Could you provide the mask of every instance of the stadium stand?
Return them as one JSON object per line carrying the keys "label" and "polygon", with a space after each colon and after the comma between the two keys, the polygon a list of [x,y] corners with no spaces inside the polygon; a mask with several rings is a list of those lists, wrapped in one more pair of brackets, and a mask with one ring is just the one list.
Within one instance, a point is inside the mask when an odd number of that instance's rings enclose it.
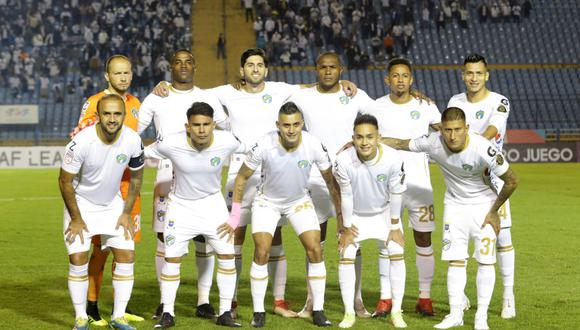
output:
{"label": "stadium stand", "polygon": [[[514,109],[508,122],[511,129],[574,129],[580,127],[580,97],[575,88],[580,83],[580,20],[580,3],[574,0],[509,0],[470,1],[460,0],[408,0],[403,7],[400,0],[337,1],[331,0],[268,1],[254,0],[256,22],[252,25],[256,34],[256,43],[269,51],[272,67],[269,79],[294,83],[315,81],[315,75],[311,68],[317,55],[324,50],[338,50],[350,70],[343,77],[355,82],[373,97],[384,95],[384,65],[388,59],[384,44],[388,32],[394,41],[393,55],[405,54],[417,65],[415,86],[434,99],[441,109],[450,96],[464,89],[457,66],[468,52],[475,51],[487,57],[489,62],[502,65],[493,70],[490,88],[509,96]],[[132,93],[144,97],[155,82],[165,78],[156,65],[174,48],[191,46],[191,2],[174,0],[114,1],[45,0],[33,1],[0,0],[0,104],[39,104],[40,125],[2,125],[0,131],[0,141],[18,140],[43,141],[66,139],[74,126],[84,97],[104,87],[102,64],[109,55],[115,53],[127,53],[135,63]],[[280,57],[286,47],[289,53],[292,70],[276,68],[281,62]],[[151,138],[155,135],[151,128],[145,136]]]}

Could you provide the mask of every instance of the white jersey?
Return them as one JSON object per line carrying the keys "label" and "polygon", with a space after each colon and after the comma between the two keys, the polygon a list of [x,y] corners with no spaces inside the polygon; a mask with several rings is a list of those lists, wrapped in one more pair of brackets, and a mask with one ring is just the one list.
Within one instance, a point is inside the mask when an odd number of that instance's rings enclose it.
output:
{"label": "white jersey", "polygon": [[255,144],[258,139],[267,133],[277,129],[275,124],[277,120],[279,111],[281,107],[288,99],[290,95],[300,90],[300,85],[292,85],[281,82],[265,82],[265,87],[261,92],[255,93],[249,93],[243,90],[237,90],[230,85],[224,85],[208,90],[216,95],[223,106],[227,109],[230,127],[235,136],[239,138],[243,143],[249,146]]}
{"label": "white jersey", "polygon": [[314,164],[322,171],[329,169],[331,165],[328,154],[323,144],[316,138],[307,132],[302,132],[301,142],[297,149],[291,152],[286,151],[279,142],[278,131],[267,134],[259,139],[249,152],[244,163],[249,168],[254,170],[262,165],[262,180],[258,189],[259,193],[263,194],[268,200],[278,203],[287,203],[304,197],[307,192],[307,186],[310,173]]}
{"label": "white jersey", "polygon": [[307,131],[322,141],[322,143],[328,148],[328,152],[332,160],[343,145],[352,140],[352,136],[354,121],[358,113],[367,107],[369,103],[373,101],[363,90],[358,89],[357,94],[352,98],[346,95],[342,89],[335,93],[319,93],[316,87],[301,89],[289,99],[296,104],[303,113]]}
{"label": "white jersey", "polygon": [[492,125],[497,128],[498,132],[496,136],[492,141],[498,150],[502,150],[507,127],[507,122],[509,115],[510,107],[508,99],[503,95],[490,91],[490,94],[482,101],[474,103],[468,101],[466,93],[456,94],[449,100],[448,107],[456,107],[462,109],[465,113],[466,117],[466,121],[469,126],[471,131],[481,134],[485,131],[488,126]]}
{"label": "white jersey", "polygon": [[[392,102],[390,95],[386,95],[371,103],[363,112],[370,114],[376,117],[379,125],[379,131],[381,136],[402,139],[414,139],[428,134],[430,125],[441,123],[441,115],[435,104],[428,104],[413,98],[408,102],[404,104],[399,104]],[[405,151],[399,151],[399,153],[405,163],[405,170],[408,176],[407,181],[410,187],[431,188],[428,162],[428,156],[424,153],[416,153]]]}
{"label": "white jersey", "polygon": [[169,89],[169,96],[165,97],[161,97],[157,96],[152,93],[147,96],[141,105],[139,116],[138,133],[141,134],[148,127],[153,119],[154,122],[158,140],[166,136],[176,133],[185,131],[185,123],[187,123],[187,111],[194,102],[204,102],[210,105],[214,111],[213,120],[222,128],[227,126],[227,117],[222,106],[216,96],[209,92],[196,87],[187,91],[183,91],[177,90],[170,86]]}
{"label": "white jersey", "polygon": [[355,148],[351,147],[340,153],[337,157],[335,168],[335,175],[338,183],[342,189],[350,186],[352,190],[353,208],[354,214],[361,215],[375,215],[384,212],[387,208],[390,198],[391,193],[401,194],[406,190],[405,177],[405,172],[403,166],[403,162],[396,150],[379,143],[376,157],[372,160],[363,162],[359,159]]}
{"label": "white jersey", "polygon": [[191,200],[196,200],[201,199],[221,191],[221,172],[224,162],[230,157],[233,152],[238,151],[243,152],[243,147],[238,139],[229,132],[214,130],[212,143],[208,148],[198,151],[191,146],[188,140],[189,138],[186,133],[176,133],[165,136],[163,140],[156,143],[145,148],[145,155],[147,158],[170,159],[173,165],[173,170],[175,174],[175,183],[169,196],[174,195],[180,199]]}
{"label": "white jersey", "polygon": [[97,135],[97,124],[80,131],[66,147],[61,168],[70,173],[79,175],[74,179],[75,194],[97,205],[105,206],[110,204],[116,196],[120,194],[119,188],[123,173],[127,167],[132,170],[139,170],[144,166],[143,147],[140,136],[131,129],[125,126],[122,127],[120,135],[113,144],[105,144]]}
{"label": "white jersey", "polygon": [[488,168],[498,177],[504,174],[509,169],[509,164],[498,150],[492,143],[481,136],[470,132],[468,144],[463,151],[455,153],[450,151],[446,146],[442,135],[438,132],[427,136],[411,140],[409,144],[409,150],[416,152],[427,152],[440,166],[446,183],[445,204],[480,204],[494,202],[498,196],[484,181],[484,172]]}

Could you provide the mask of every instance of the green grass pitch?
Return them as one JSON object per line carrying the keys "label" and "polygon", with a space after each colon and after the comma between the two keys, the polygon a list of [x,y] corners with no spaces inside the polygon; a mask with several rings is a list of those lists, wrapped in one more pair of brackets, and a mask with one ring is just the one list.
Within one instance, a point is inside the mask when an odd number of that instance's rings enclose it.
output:
{"label": "green grass pitch", "polygon": [[[514,168],[521,179],[520,187],[512,198],[513,238],[516,254],[516,285],[517,317],[512,320],[500,319],[502,287],[499,272],[489,314],[489,326],[496,329],[580,329],[580,244],[577,237],[580,233],[580,164],[514,164]],[[0,327],[11,329],[71,329],[73,322],[73,310],[67,290],[68,263],[62,237],[62,217],[63,205],[57,186],[58,169],[46,170],[0,170],[0,208],[2,231],[0,238]],[[149,168],[146,173],[143,189],[143,238],[136,251],[136,279],[130,307],[148,320],[136,325],[138,329],[151,329],[155,323],[149,319],[159,301],[159,292],[154,269],[154,237],[150,230],[152,186],[155,172]],[[406,320],[410,329],[431,329],[448,311],[446,284],[446,264],[438,260],[432,290],[437,316],[428,319],[414,313],[417,287],[414,247],[410,230],[406,230],[407,246],[406,252],[407,280],[405,299],[403,305]],[[185,257],[182,269],[182,280],[176,303],[177,328],[215,328],[211,321],[194,318],[196,276],[194,256]],[[300,309],[305,299],[304,253],[292,229],[288,227],[284,230],[288,267],[287,299],[295,310]],[[343,310],[337,276],[337,256],[333,220],[325,252],[328,275],[325,310],[335,326],[341,321]],[[378,297],[377,253],[374,242],[363,245],[363,295],[368,309],[372,311]],[[244,267],[240,287],[240,320],[244,327],[249,327],[252,313],[248,274],[253,246],[248,235],[244,253]],[[311,321],[299,319],[287,320],[268,313],[266,326],[270,328],[290,329],[313,328]],[[436,222],[441,223],[444,185],[440,172],[433,167],[432,174],[436,204]],[[110,263],[106,269],[100,304],[102,315],[109,315],[112,301]],[[476,303],[475,282],[476,263],[471,259],[468,268],[468,283],[466,291],[472,302]],[[354,328],[381,329],[393,327],[385,319],[359,320]],[[436,258],[440,257],[441,225],[433,235]],[[473,328],[474,308],[465,314],[465,328]],[[211,299],[213,305],[217,307],[217,287],[214,282]],[[268,294],[266,301],[267,310],[271,311],[272,296]]]}

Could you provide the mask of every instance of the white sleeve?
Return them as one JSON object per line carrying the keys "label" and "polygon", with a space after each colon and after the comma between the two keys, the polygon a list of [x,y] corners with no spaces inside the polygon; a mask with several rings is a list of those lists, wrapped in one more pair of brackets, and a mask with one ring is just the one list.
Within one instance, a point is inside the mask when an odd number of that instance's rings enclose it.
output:
{"label": "white sleeve", "polygon": [[317,141],[313,143],[313,144],[315,148],[316,156],[315,162],[320,171],[324,171],[328,169],[332,166],[330,158],[328,154],[327,148],[324,146],[322,142]]}
{"label": "white sleeve", "polygon": [[390,195],[391,194],[401,194],[406,191],[407,187],[405,182],[406,176],[404,168],[404,164],[398,153],[394,153],[392,158],[392,162],[388,185]]}
{"label": "white sleeve", "polygon": [[365,113],[365,109],[374,101],[364,90],[360,89],[358,89],[357,93],[354,97],[358,103],[359,107],[358,111],[361,113]]}
{"label": "white sleeve", "polygon": [[82,145],[79,145],[77,139],[74,139],[70,142],[69,142],[65,148],[65,151],[62,165],[61,166],[62,169],[69,173],[76,174],[80,171],[85,158],[85,150]]}
{"label": "white sleeve", "polygon": [[390,195],[389,205],[390,213],[390,218],[393,219],[399,219],[399,221],[401,221],[402,195],[403,194],[397,193]]}
{"label": "white sleeve", "polygon": [[156,142],[151,144],[144,148],[144,154],[145,158],[148,158],[160,160],[167,159],[159,152],[158,147],[158,142]]}
{"label": "white sleeve", "polygon": [[502,98],[498,104],[494,105],[494,109],[490,118],[490,124],[497,128],[497,130],[501,132],[502,130],[506,128],[508,118],[510,109],[509,102],[506,98]]}
{"label": "white sleeve", "polygon": [[138,134],[142,134],[147,128],[150,124],[153,118],[154,114],[154,105],[156,96],[150,93],[144,100],[140,107],[139,111],[138,122],[138,126],[137,130]]}
{"label": "white sleeve", "polygon": [[206,91],[207,95],[207,103],[214,109],[214,114],[213,118],[219,128],[225,130],[229,130],[229,123],[228,118],[223,108],[223,106],[216,95],[213,93]]}
{"label": "white sleeve", "polygon": [[285,102],[289,101],[292,95],[296,93],[301,90],[301,86],[300,85],[296,85],[290,84],[283,82],[274,82],[271,84],[276,84],[276,86],[280,91]]}
{"label": "white sleeve", "polygon": [[429,109],[430,120],[429,123],[430,125],[437,124],[441,122],[441,114],[435,104],[431,104],[428,109]]}
{"label": "white sleeve", "polygon": [[499,177],[506,173],[509,168],[509,164],[505,158],[500,151],[494,147],[491,143],[488,143],[488,147],[486,153],[483,157],[489,168],[495,175]]}
{"label": "white sleeve", "polygon": [[260,141],[256,143],[255,143],[252,148],[248,151],[244,163],[247,167],[253,170],[255,170],[261,165],[262,161],[262,149],[258,143],[260,142]]}
{"label": "white sleeve", "polygon": [[341,209],[343,220],[343,226],[347,228],[351,228],[354,206],[354,201],[351,183],[348,173],[346,169],[342,164],[342,162],[337,159],[335,166],[335,171],[334,175],[340,187],[341,199]]}
{"label": "white sleeve", "polygon": [[434,138],[438,137],[439,136],[434,133],[429,135],[417,138],[410,140],[409,145],[409,150],[413,152],[423,152],[430,153],[432,146]]}

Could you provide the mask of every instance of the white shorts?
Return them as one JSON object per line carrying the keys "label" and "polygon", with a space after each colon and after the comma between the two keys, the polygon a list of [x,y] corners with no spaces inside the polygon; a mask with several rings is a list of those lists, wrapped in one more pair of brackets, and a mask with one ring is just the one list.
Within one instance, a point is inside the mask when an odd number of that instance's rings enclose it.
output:
{"label": "white shorts", "polygon": [[281,225],[280,219],[283,215],[291,225],[298,236],[307,231],[314,230],[320,231],[320,227],[311,198],[307,195],[297,200],[284,204],[279,204],[268,201],[262,193],[258,193],[252,205],[252,234],[263,232],[269,233],[273,236],[277,226]]}
{"label": "white shorts", "polygon": [[433,232],[435,229],[435,216],[433,204],[433,191],[430,179],[430,175],[427,155],[425,153],[401,152],[399,153],[403,159],[406,178],[407,189],[403,194],[403,200],[402,209],[407,209],[409,217],[409,226],[418,232]]}
{"label": "white shorts", "polygon": [[314,204],[318,220],[320,224],[325,223],[331,217],[335,217],[336,213],[326,183],[321,175],[318,171],[318,169],[315,170],[318,172],[312,172],[308,183],[308,187],[312,200]]}
{"label": "white shorts", "polygon": [[152,222],[152,228],[155,233],[162,233],[164,230],[165,222],[165,217],[167,209],[167,196],[171,190],[173,183],[173,170],[171,161],[167,159],[159,161],[156,175],[155,186],[157,190],[158,196],[156,195],[153,202],[154,212],[154,218]]}
{"label": "white shorts", "polygon": [[109,205],[105,206],[96,205],[79,196],[76,196],[77,203],[82,217],[87,227],[88,232],[83,232],[84,245],[77,235],[72,243],[67,242],[65,232],[70,222],[71,218],[69,213],[65,206],[63,220],[63,238],[69,255],[76,253],[89,251],[92,237],[96,235],[101,235],[101,248],[104,250],[109,248],[113,248],[125,250],[134,250],[134,242],[132,239],[126,240],[123,227],[119,227],[119,229],[115,229],[119,217],[122,213],[124,207],[124,203],[119,193]]}
{"label": "white shorts", "polygon": [[[507,200],[502,206],[499,211],[500,221],[501,221],[500,226],[503,230],[505,228],[509,228],[512,226],[511,211],[509,200]],[[484,181],[488,183],[488,184],[498,195],[503,187],[504,183],[499,177],[492,173],[490,175],[484,175]],[[488,174],[489,171],[486,171],[486,174]]]}
{"label": "white shorts", "polygon": [[444,208],[444,222],[442,248],[442,260],[464,260],[469,258],[468,250],[470,238],[474,240],[474,252],[473,257],[479,262],[485,264],[495,264],[496,260],[496,244],[497,238],[492,227],[488,225],[481,229],[484,220],[492,205],[491,203],[469,205],[446,204]]}
{"label": "white shorts", "polygon": [[208,244],[215,250],[217,254],[234,254],[233,239],[228,240],[227,235],[223,238],[219,238],[217,232],[217,228],[228,220],[229,215],[222,194],[220,192],[198,200],[188,200],[180,199],[172,195],[169,198],[164,231],[165,251],[165,258],[180,257],[189,252],[188,246],[190,240],[199,235],[203,236]]}
{"label": "white shorts", "polygon": [[[261,173],[258,169],[247,181],[241,204],[242,209],[239,227],[243,227],[249,225],[251,221],[251,205],[255,197],[259,185],[261,181]],[[231,208],[234,187],[235,185],[235,180],[237,173],[245,158],[245,154],[234,154],[231,158],[230,166],[225,191],[226,196],[225,197],[228,208]]]}

